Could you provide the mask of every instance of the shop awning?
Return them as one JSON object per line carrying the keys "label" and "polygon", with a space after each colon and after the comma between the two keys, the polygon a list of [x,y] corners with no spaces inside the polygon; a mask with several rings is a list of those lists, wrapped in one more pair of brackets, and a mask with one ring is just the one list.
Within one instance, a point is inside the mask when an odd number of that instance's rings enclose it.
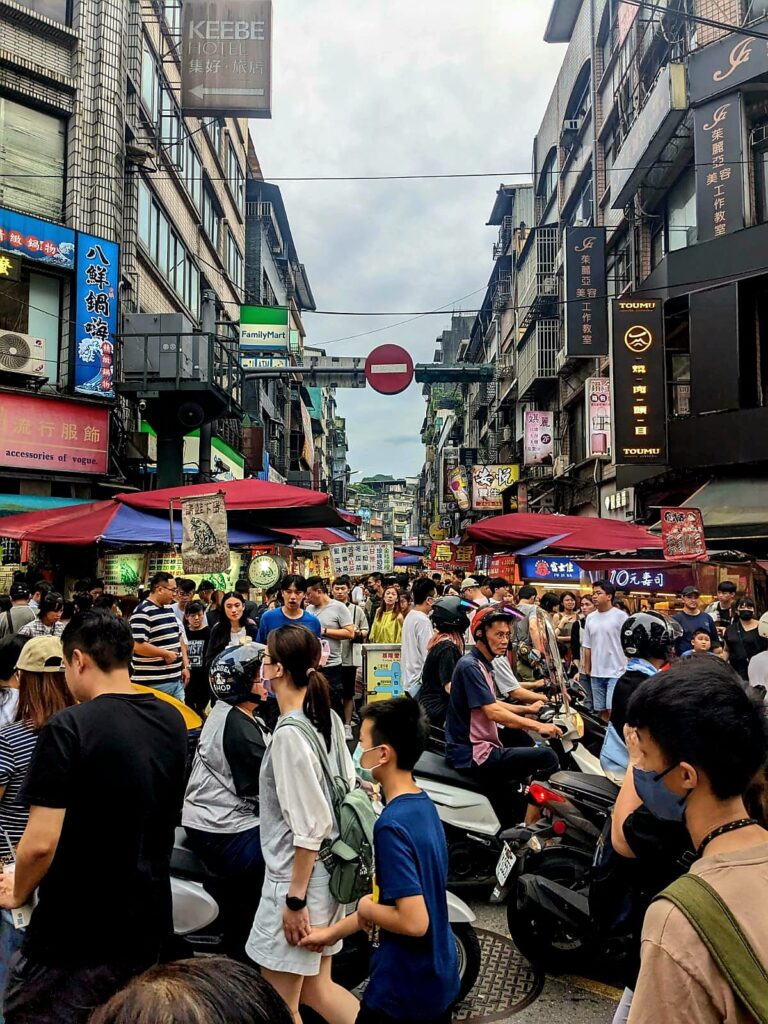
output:
{"label": "shop awning", "polygon": [[91,499],[60,498],[48,496],[13,494],[0,494],[0,516],[7,516],[32,511],[44,511],[91,503]]}
{"label": "shop awning", "polygon": [[660,548],[660,540],[641,526],[595,517],[566,516],[529,513],[512,513],[486,519],[469,527],[466,532],[468,539],[493,548],[505,548],[517,550],[536,541],[548,541],[547,549],[556,552],[619,551],[631,551]]}
{"label": "shop awning", "polygon": [[294,527],[285,530],[286,535],[300,542],[319,542],[327,546],[360,542],[358,538],[342,529],[324,528],[299,529]]}
{"label": "shop awning", "polygon": [[682,507],[693,507],[701,510],[707,539],[720,541],[753,539],[760,540],[768,538],[768,480],[751,478],[724,478],[709,481],[682,503]]}

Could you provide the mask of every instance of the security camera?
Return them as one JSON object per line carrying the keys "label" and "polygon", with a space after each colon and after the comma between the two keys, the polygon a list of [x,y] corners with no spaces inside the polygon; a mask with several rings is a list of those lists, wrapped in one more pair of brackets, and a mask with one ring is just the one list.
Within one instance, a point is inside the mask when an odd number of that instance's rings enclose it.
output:
{"label": "security camera", "polygon": [[147,408],[147,404],[146,400],[141,399],[138,403],[138,408],[140,412],[145,412]]}

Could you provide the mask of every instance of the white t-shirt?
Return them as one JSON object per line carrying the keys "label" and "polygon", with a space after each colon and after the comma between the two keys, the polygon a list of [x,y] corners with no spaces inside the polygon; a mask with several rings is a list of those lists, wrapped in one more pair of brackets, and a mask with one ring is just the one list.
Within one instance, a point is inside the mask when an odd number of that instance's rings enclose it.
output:
{"label": "white t-shirt", "polygon": [[[748,681],[753,686],[762,686],[768,688],[768,651],[764,651],[753,656],[750,660],[748,666]],[[768,692],[765,699],[768,704]]]}
{"label": "white t-shirt", "polygon": [[628,615],[619,608],[611,608],[604,612],[596,610],[587,616],[584,631],[583,647],[591,650],[591,675],[599,677],[615,678],[622,675],[626,670],[627,659],[621,644],[621,627]]}
{"label": "white t-shirt", "polygon": [[401,659],[404,676],[404,689],[408,690],[420,680],[427,653],[428,644],[433,634],[433,627],[427,614],[413,608],[405,618],[403,625],[401,648]]}
{"label": "white t-shirt", "polygon": [[351,595],[351,600],[354,604],[362,606],[366,601],[366,596],[364,588],[358,585],[353,588]]}

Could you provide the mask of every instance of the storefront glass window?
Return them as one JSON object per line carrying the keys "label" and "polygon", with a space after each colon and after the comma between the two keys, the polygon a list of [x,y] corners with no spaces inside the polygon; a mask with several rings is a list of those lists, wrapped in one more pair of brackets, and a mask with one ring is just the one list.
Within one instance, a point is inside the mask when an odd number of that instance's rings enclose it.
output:
{"label": "storefront glass window", "polygon": [[0,97],[0,205],[53,220],[61,220],[63,211],[66,121]]}
{"label": "storefront glass window", "polygon": [[668,236],[667,251],[674,251],[695,244],[697,236],[695,176],[693,166],[683,173],[670,191],[667,198],[667,230]]}
{"label": "storefront glass window", "polygon": [[71,23],[71,5],[68,0],[17,0],[21,5],[48,19],[68,25]]}

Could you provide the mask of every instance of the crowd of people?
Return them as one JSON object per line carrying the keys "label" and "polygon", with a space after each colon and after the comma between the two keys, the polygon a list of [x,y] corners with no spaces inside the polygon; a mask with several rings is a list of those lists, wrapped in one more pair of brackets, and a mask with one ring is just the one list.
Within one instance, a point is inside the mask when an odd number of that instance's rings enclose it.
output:
{"label": "crowd of people", "polygon": [[[628,615],[609,580],[595,581],[590,594],[539,592],[532,586],[458,574],[326,579],[289,574],[258,603],[251,600],[247,580],[219,595],[212,585],[157,572],[137,597],[116,599],[99,580],[82,581],[69,601],[46,584],[15,581],[0,620],[0,835],[6,871],[0,879],[0,988],[7,1023],[262,1020],[299,1023],[302,1004],[331,1024],[448,1024],[459,986],[456,950],[447,916],[447,848],[437,811],[412,774],[431,734],[444,739],[448,765],[487,791],[509,825],[526,815],[525,784],[556,771],[560,762],[548,742],[561,733],[539,715],[546,701],[543,650],[553,636],[566,670],[583,689],[585,706],[607,725],[605,755],[625,778],[613,820],[614,846],[623,858],[639,857],[638,812],[684,825],[698,857],[693,873],[721,895],[758,963],[768,958],[768,932],[751,896],[768,880],[768,836],[746,793],[766,764],[763,666],[768,659],[768,620],[726,580],[707,609],[693,586],[682,592],[682,609],[668,618],[650,610]],[[648,910],[639,972],[616,1020],[747,1021],[739,994],[681,906],[662,898]],[[196,855],[227,885],[221,923],[229,959],[171,962],[170,856],[179,823]],[[372,833],[376,869],[371,893],[348,907],[332,883],[339,800],[359,787],[383,802]],[[361,653],[365,643],[400,644],[405,696],[361,707]],[[333,980],[330,966],[344,939],[362,930],[373,942],[372,968],[362,1002]],[[190,766],[188,725],[203,723]]]}

